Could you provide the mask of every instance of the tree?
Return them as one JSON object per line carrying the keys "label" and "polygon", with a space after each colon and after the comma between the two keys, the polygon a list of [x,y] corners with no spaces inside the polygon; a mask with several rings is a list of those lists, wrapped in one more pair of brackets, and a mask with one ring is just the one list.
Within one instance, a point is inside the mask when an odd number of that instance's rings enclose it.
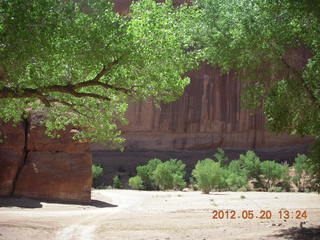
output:
{"label": "tree", "polygon": [[0,118],[6,121],[19,121],[31,110],[46,110],[48,119],[45,124],[49,130],[64,129],[66,125],[73,125],[81,130],[75,137],[88,139],[101,142],[111,141],[115,146],[123,142],[116,124],[126,122],[124,117],[129,99],[147,99],[151,97],[156,103],[160,101],[168,102],[178,98],[189,81],[183,74],[194,67],[197,61],[197,51],[191,50],[194,43],[190,36],[195,26],[191,21],[197,14],[196,8],[187,6],[174,8],[171,1],[159,5],[151,0],[143,0],[133,4],[128,16],[122,17],[112,11],[113,4],[105,0],[76,0],[70,1],[48,0],[41,1],[33,0],[2,0],[0,6]]}
{"label": "tree", "polygon": [[[276,1],[254,0],[233,0],[229,1],[211,0],[204,0],[198,2],[203,12],[201,19],[203,26],[198,34],[207,59],[211,64],[220,66],[225,71],[232,69],[237,71],[239,78],[244,79],[247,86],[244,93],[243,98],[246,107],[256,109],[263,106],[269,128],[276,133],[285,132],[296,134],[314,136],[319,143],[320,139],[320,26],[319,1],[310,1],[306,0],[300,1],[290,0]],[[320,155],[312,159],[316,169],[320,169]]]}

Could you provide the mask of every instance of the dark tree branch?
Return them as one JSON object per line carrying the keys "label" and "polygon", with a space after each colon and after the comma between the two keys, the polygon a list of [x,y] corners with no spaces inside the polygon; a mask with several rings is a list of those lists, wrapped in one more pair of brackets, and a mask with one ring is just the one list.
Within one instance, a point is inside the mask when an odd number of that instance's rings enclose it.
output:
{"label": "dark tree branch", "polygon": [[52,92],[57,92],[71,95],[77,98],[89,97],[105,101],[110,101],[111,99],[109,97],[95,93],[89,92],[79,92],[78,90],[82,88],[93,86],[97,86],[101,87],[105,89],[109,89],[117,91],[129,95],[132,91],[132,89],[128,89],[111,85],[112,84],[105,83],[100,81],[103,76],[104,76],[113,69],[113,67],[117,65],[122,57],[112,62],[108,66],[104,66],[100,72],[92,79],[87,81],[66,85],[53,85],[46,87],[38,89],[27,88],[21,89],[17,91],[13,89],[7,87],[3,87],[0,91],[0,98],[30,98],[34,97],[40,99],[47,107],[51,107],[50,101],[45,94]]}

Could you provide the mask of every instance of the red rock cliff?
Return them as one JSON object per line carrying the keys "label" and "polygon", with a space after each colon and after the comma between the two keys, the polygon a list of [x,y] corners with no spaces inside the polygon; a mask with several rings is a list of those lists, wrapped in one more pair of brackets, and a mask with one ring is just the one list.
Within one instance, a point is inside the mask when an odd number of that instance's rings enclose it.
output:
{"label": "red rock cliff", "polygon": [[130,104],[127,114],[130,124],[124,128],[124,135],[127,139],[126,147],[130,149],[147,149],[170,150],[184,149],[189,150],[212,149],[219,147],[238,148],[265,148],[291,146],[302,145],[311,142],[311,138],[301,138],[297,136],[279,135],[272,134],[266,129],[265,118],[262,112],[252,115],[249,111],[241,109],[240,97],[242,86],[242,82],[236,79],[233,73],[221,75],[219,71],[206,64],[202,64],[200,70],[190,72],[188,75],[191,79],[191,83],[186,89],[184,94],[178,101],[168,104],[162,104],[160,109],[155,107],[152,103],[142,102],[135,104]]}

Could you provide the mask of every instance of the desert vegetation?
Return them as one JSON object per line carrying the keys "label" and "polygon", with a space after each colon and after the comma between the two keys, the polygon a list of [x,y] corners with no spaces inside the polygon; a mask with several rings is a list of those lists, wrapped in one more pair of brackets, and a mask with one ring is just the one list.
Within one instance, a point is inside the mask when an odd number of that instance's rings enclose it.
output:
{"label": "desert vegetation", "polygon": [[296,156],[294,164],[291,166],[285,163],[278,163],[274,161],[261,161],[259,157],[252,151],[247,151],[246,154],[241,154],[238,159],[230,160],[226,157],[222,149],[219,148],[213,159],[208,158],[197,161],[189,179],[186,178],[185,165],[179,160],[173,159],[163,162],[158,159],[152,159],[145,165],[137,166],[137,175],[129,179],[129,184],[130,188],[138,190],[164,190],[173,189],[180,190],[187,186],[191,189],[200,189],[203,193],[208,193],[213,190],[218,191],[247,191],[251,190],[268,191],[313,191],[312,185],[313,177],[311,171],[307,170],[310,168],[310,160],[306,155],[300,154]]}
{"label": "desert vegetation", "polygon": [[[313,184],[315,178],[310,168],[312,166],[310,158],[303,154],[298,154],[295,158],[294,162],[290,167],[286,162],[280,163],[270,160],[261,161],[254,151],[248,151],[244,154],[240,154],[238,159],[230,160],[225,154],[222,148],[218,148],[216,154],[214,154],[212,159],[208,158],[197,161],[194,168],[188,176],[183,161],[175,159],[170,159],[166,161],[162,161],[156,158],[149,160],[145,165],[141,165],[136,168],[137,175],[129,178],[128,183],[129,188],[136,190],[182,190],[186,188],[196,190],[200,189],[204,193],[208,193],[211,191],[267,191],[271,192],[294,191],[304,192],[307,191],[316,191]],[[121,181],[119,177],[114,176],[112,188],[123,188],[125,184]],[[99,166],[93,166],[93,179],[97,178],[101,176],[103,169]]]}

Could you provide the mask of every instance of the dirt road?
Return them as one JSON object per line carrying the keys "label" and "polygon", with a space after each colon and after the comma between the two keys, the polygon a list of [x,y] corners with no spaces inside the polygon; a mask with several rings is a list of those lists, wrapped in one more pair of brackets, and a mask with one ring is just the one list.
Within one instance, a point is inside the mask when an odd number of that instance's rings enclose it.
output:
{"label": "dirt road", "polygon": [[[320,239],[320,195],[313,193],[274,193],[252,192],[213,192],[207,196],[199,192],[154,192],[123,190],[94,190],[92,196],[92,205],[79,205],[48,203],[24,199],[0,199],[0,240],[125,240],[152,239],[156,240],[193,239],[207,240],[212,239],[247,239],[263,239],[267,240],[284,239],[291,239],[295,240],[302,239],[315,240]],[[216,209],[216,214],[211,213]]]}

